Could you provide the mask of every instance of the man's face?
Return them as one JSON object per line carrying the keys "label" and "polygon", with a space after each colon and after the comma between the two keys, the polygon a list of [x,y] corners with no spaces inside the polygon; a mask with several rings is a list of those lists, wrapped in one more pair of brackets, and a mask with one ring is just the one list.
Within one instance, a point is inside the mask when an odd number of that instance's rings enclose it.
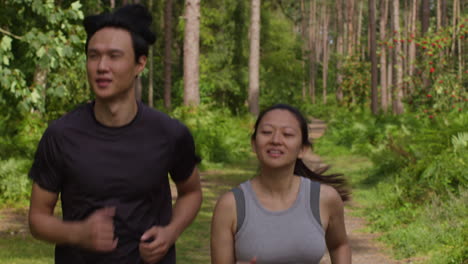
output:
{"label": "man's face", "polygon": [[135,77],[143,70],[146,63],[146,56],[141,56],[137,64],[135,61],[135,56],[132,44],[131,34],[127,30],[118,28],[106,27],[98,31],[89,39],[87,53],[87,70],[88,80],[97,99],[114,99],[129,96],[133,96],[134,92],[133,88]]}

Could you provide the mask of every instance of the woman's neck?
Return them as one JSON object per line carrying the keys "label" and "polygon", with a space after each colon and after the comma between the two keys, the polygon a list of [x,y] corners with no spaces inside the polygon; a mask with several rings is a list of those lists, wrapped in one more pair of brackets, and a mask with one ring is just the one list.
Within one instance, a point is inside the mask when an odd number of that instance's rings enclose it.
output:
{"label": "woman's neck", "polygon": [[294,190],[297,183],[298,177],[294,176],[294,172],[293,168],[286,168],[282,169],[278,168],[274,169],[268,169],[262,168],[259,175],[255,177],[252,181],[263,191],[272,195],[277,194],[283,195],[288,193],[292,190]]}

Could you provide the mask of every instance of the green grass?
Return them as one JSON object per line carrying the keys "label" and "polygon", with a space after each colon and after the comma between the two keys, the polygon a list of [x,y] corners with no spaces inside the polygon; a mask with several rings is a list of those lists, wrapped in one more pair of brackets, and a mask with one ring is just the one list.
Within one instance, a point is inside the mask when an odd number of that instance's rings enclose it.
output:
{"label": "green grass", "polygon": [[53,254],[54,256],[54,246],[34,239],[29,235],[2,235],[0,238],[0,263],[17,264],[47,264],[54,263]]}
{"label": "green grass", "polygon": [[209,171],[202,173],[203,192],[204,198],[202,207],[196,219],[182,235],[177,242],[177,263],[188,264],[201,264],[210,263],[210,227],[212,215],[216,202],[220,195],[228,191],[242,182],[251,178],[254,174],[256,170],[256,162],[252,156],[252,159],[245,163],[233,166],[227,166],[221,170]]}
{"label": "green grass", "polygon": [[353,208],[353,214],[367,219],[370,224],[364,231],[369,232],[377,232],[381,234],[379,239],[386,244],[396,259],[411,259],[411,263],[438,264],[463,264],[468,262],[468,222],[466,218],[468,211],[465,206],[468,202],[468,192],[465,188],[458,191],[459,195],[452,195],[442,198],[433,194],[430,199],[411,202],[404,200],[398,178],[392,175],[377,175],[373,163],[368,159],[351,153],[351,151],[339,146],[335,146],[331,140],[324,137],[317,142],[316,147],[324,162],[332,165],[331,171],[344,173],[350,181],[352,188],[352,198],[359,206]]}

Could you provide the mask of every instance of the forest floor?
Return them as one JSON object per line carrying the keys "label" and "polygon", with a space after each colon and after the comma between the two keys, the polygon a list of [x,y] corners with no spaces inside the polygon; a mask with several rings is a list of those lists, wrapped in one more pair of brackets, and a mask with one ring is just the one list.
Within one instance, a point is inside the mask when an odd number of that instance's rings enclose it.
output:
{"label": "forest floor", "polygon": [[[382,264],[390,264],[413,263],[409,260],[398,261],[391,258],[388,253],[389,251],[381,242],[377,241],[379,235],[374,233],[365,232],[366,222],[363,218],[355,216],[353,213],[360,205],[354,201],[350,201],[345,204],[345,225],[347,230],[349,242],[351,246],[353,263],[364,264],[373,264],[377,263]],[[326,131],[326,123],[317,119],[313,119],[312,123],[309,126],[309,138],[313,142],[322,136]],[[304,158],[304,161],[308,167],[314,169],[326,166],[320,157],[312,152]],[[331,263],[327,253],[323,259],[322,258],[321,264],[326,264]]]}
{"label": "forest floor", "polygon": [[[209,263],[209,231],[212,211],[219,195],[227,191],[241,182],[254,173],[256,165],[252,163],[243,168],[236,167],[228,169],[211,170],[201,173],[204,196],[204,201],[201,211],[194,222],[187,230],[178,241],[178,263]],[[27,205],[10,208],[3,206],[0,210],[0,263],[20,264],[25,263],[53,263],[53,246],[33,239],[29,233],[27,222]],[[412,260],[394,260],[389,256],[390,250],[383,244],[377,240],[379,234],[365,232],[366,221],[352,213],[360,206],[355,200],[345,204],[345,222],[352,251],[353,263],[364,264],[392,264],[413,263]],[[322,136],[326,130],[326,124],[319,120],[314,120],[310,125],[310,139],[315,140]],[[312,168],[326,166],[319,156],[311,152],[305,159],[305,163]],[[321,262],[321,264],[329,264],[328,253]]]}

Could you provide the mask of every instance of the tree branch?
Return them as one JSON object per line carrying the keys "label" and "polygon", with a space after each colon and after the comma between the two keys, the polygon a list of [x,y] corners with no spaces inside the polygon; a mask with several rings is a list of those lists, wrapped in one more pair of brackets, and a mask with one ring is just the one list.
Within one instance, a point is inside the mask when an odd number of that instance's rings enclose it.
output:
{"label": "tree branch", "polygon": [[8,31],[1,28],[0,27],[0,32],[1,32],[12,37],[16,39],[20,40],[23,38],[20,36],[14,35],[14,34]]}

